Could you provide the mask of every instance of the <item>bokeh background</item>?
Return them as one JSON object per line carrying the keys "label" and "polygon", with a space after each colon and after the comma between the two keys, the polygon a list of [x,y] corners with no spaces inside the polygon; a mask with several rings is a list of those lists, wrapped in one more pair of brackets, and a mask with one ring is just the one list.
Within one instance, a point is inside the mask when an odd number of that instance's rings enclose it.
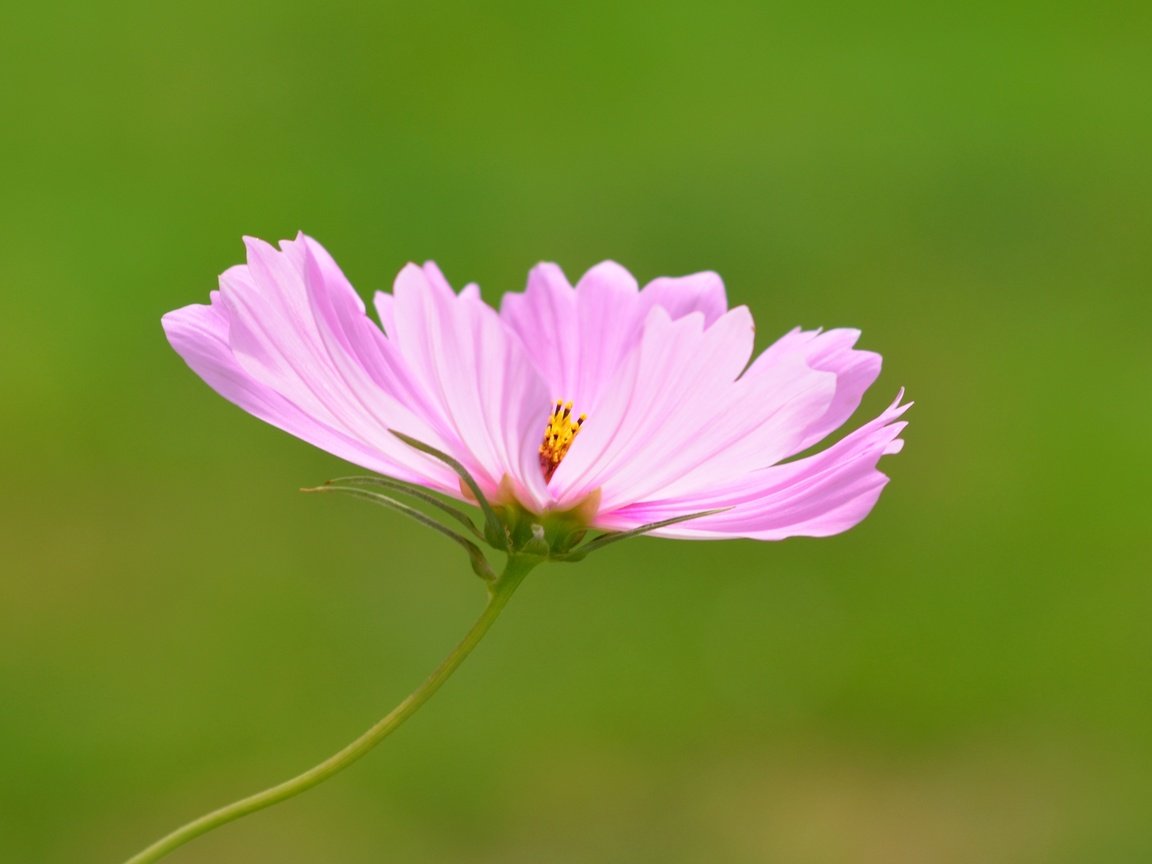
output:
{"label": "bokeh background", "polygon": [[310,794],[221,830],[172,855],[173,862],[574,862],[779,862],[783,864],[1152,861],[1152,543],[1149,530],[1152,225],[1152,7],[1140,4],[417,3],[47,3],[9,4],[0,15],[0,285],[0,860],[17,864],[118,861],[186,818],[309,766],[360,732],[424,677],[480,609],[482,590],[454,549],[382,510],[295,490],[347,471],[345,464],[252,419],[211,393],[165,345],[158,319],[165,310],[205,299],[219,272],[242,258],[242,233],[275,240],[305,229],[326,244],[364,295],[387,286],[405,261],[435,258],[457,285],[476,279],[494,299],[545,258],[576,274],[604,257],[622,261],[642,279],[714,268],[756,316],[762,344],[795,325],[858,326],[887,363],[860,416],[878,411],[902,384],[916,401],[905,452],[884,462],[893,480],[870,519],[843,537],[772,544],[633,541],[579,566],[537,570],[479,652],[418,718],[355,768]]}

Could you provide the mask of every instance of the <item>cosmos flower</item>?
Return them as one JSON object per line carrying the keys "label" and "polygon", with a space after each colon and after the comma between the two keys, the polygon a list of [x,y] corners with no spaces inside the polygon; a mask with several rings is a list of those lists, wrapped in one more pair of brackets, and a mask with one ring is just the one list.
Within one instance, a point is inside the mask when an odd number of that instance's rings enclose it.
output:
{"label": "cosmos flower", "polygon": [[[225,271],[209,305],[190,305],[163,317],[171,346],[219,394],[272,425],[375,473],[373,477],[345,478],[317,488],[359,496],[402,512],[460,543],[487,587],[488,605],[460,643],[412,694],[346,747],[299,775],[184,823],[131,858],[127,864],[151,864],[197,836],[310,789],[359,759],[421,707],[479,643],[527,573],[544,561],[576,561],[609,543],[642,533],[696,539],[825,536],[847,530],[869,514],[888,479],[876,467],[880,457],[902,448],[902,391],[883,413],[821,450],[803,456],[846,422],[880,372],[880,355],[855,349],[857,330],[791,331],[753,359],[754,327],[747,307],[729,309],[722,281],[713,273],[653,280],[641,290],[629,272],[609,261],[593,267],[573,287],[557,266],[543,263],[531,271],[525,293],[504,295],[499,311],[485,304],[474,284],[455,294],[435,264],[404,267],[391,292],[375,295],[379,327],[329,254],[313,239],[301,235],[277,248],[249,238],[247,263]],[[378,489],[422,500],[507,556],[498,574],[473,538]],[[431,492],[477,505],[484,516],[483,531],[465,513]],[[604,532],[586,541],[588,528]]]}
{"label": "cosmos flower", "polygon": [[714,272],[653,280],[642,289],[623,267],[607,261],[592,268],[573,286],[554,263],[532,269],[525,292],[505,294],[498,311],[484,303],[475,284],[455,293],[435,264],[408,265],[398,274],[392,293],[376,293],[377,325],[335,262],[314,239],[301,235],[277,248],[248,238],[246,263],[225,271],[209,305],[191,305],[167,314],[162,321],[171,345],[210,387],[251,414],[362,468],[473,503],[477,497],[448,463],[409,443],[412,439],[456,459],[492,505],[538,517],[575,512],[584,526],[616,533],[703,513],[653,530],[659,536],[700,539],[826,536],[849,529],[869,513],[888,479],[876,469],[881,456],[901,449],[902,393],[882,413],[824,449],[796,459],[846,423],[881,370],[880,355],[855,349],[858,330],[791,331],[753,359],[754,325],[747,307],[729,308],[723,284]]}

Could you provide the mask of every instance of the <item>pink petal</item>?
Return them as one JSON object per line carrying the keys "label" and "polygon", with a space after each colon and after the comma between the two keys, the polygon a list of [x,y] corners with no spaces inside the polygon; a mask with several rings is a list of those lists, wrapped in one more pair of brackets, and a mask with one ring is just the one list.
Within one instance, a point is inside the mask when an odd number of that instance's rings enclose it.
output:
{"label": "pink petal", "polygon": [[637,283],[628,271],[613,262],[603,262],[590,269],[576,285],[576,314],[577,352],[571,394],[561,393],[556,395],[573,400],[577,411],[595,412],[623,361],[635,347],[642,320],[642,312],[639,305]]}
{"label": "pink petal", "polygon": [[429,405],[428,411],[450,443],[445,449],[468,467],[487,494],[495,494],[504,476],[511,478],[516,496],[532,509],[543,509],[547,495],[537,453],[550,405],[550,394],[526,357],[522,346],[508,332],[493,309],[481,302],[476,292],[456,297],[438,272],[428,264],[423,269],[410,264],[396,278],[392,311],[396,333],[389,341],[400,352]]}
{"label": "pink petal", "polygon": [[492,311],[481,302],[475,290],[458,299],[434,265],[407,268],[397,280],[399,297],[380,303],[397,332],[390,340],[366,316],[363,303],[325,250],[303,235],[277,249],[250,239],[248,265],[232,268],[221,277],[222,289],[211,307],[189,307],[166,316],[165,325],[174,346],[210,385],[251,412],[329,451],[381,473],[418,482],[460,496],[458,480],[448,467],[400,442],[389,430],[396,429],[458,457],[477,477],[486,493],[495,495],[505,474],[528,503],[539,503],[544,491],[536,451],[550,397]]}
{"label": "pink petal", "polygon": [[680,277],[663,277],[651,280],[640,293],[645,309],[660,306],[675,320],[695,312],[703,313],[705,326],[709,327],[728,310],[726,292],[720,276],[713,272],[703,272]]}
{"label": "pink petal", "polygon": [[758,375],[788,357],[800,356],[813,369],[830,372],[836,375],[836,391],[826,413],[810,425],[796,452],[806,449],[824,438],[843,424],[858,408],[864,393],[875,381],[881,370],[882,360],[878,353],[853,349],[861,331],[853,329],[835,329],[828,331],[803,331],[797,328],[766,349],[747,372],[748,377]]}
{"label": "pink petal", "polygon": [[649,314],[639,349],[612,383],[610,394],[597,413],[590,413],[581,433],[553,478],[551,489],[562,504],[571,503],[599,488],[604,511],[657,494],[680,494],[703,485],[725,482],[782,459],[792,451],[810,422],[824,413],[833,395],[834,376],[811,369],[798,358],[748,382],[739,377],[750,355],[754,336],[751,316],[743,306],[726,314],[705,331],[701,312],[673,322],[659,306]]}
{"label": "pink petal", "polygon": [[392,294],[382,291],[378,291],[374,294],[373,303],[381,325],[386,335],[390,336],[395,333],[395,324],[392,312],[393,308],[394,299]]}
{"label": "pink petal", "polygon": [[576,393],[581,342],[576,307],[576,293],[561,270],[556,264],[542,263],[530,270],[525,293],[506,293],[501,301],[500,315],[505,324],[520,340],[528,357],[552,391],[551,399],[578,399],[584,404],[584,394]]}
{"label": "pink petal", "polygon": [[638,347],[646,316],[654,302],[642,299],[635,279],[621,265],[608,261],[594,266],[572,288],[560,268],[552,264],[539,264],[530,274],[526,293],[506,295],[502,301],[501,316],[505,323],[520,339],[541,376],[552,389],[552,399],[571,400],[577,413],[596,414],[632,352]]}
{"label": "pink petal", "polygon": [[520,338],[537,370],[552,389],[552,398],[573,401],[576,412],[596,413],[609,387],[638,342],[648,314],[653,308],[662,308],[674,321],[696,312],[702,314],[705,326],[710,326],[728,310],[723,281],[714,273],[701,273],[683,277],[655,279],[638,293],[636,280],[621,266],[609,261],[593,266],[573,288],[559,267],[549,263],[540,264],[530,272],[525,293],[504,295],[501,306],[501,319]]}
{"label": "pink petal", "polygon": [[703,539],[743,537],[773,541],[791,536],[826,536],[847,530],[863,519],[872,508],[888,478],[875,468],[882,455],[898,452],[903,442],[897,437],[907,423],[897,420],[912,403],[901,405],[902,391],[886,412],[826,450],[803,459],[755,471],[740,480],[693,495],[634,503],[611,513],[601,511],[596,526],[611,530],[625,530],[660,520],[724,507],[727,511],[654,531],[657,536]]}
{"label": "pink petal", "polygon": [[225,398],[257,417],[328,452],[373,471],[411,481],[427,483],[437,488],[448,488],[452,481],[447,471],[435,476],[426,471],[416,471],[390,458],[372,444],[355,438],[337,424],[330,425],[305,411],[274,389],[260,383],[239,364],[230,346],[228,318],[218,292],[212,292],[212,305],[190,305],[163,316],[162,323],[171,346],[205,382]]}
{"label": "pink petal", "polygon": [[439,487],[452,482],[443,469],[390,435],[388,430],[397,424],[436,447],[445,444],[435,427],[426,422],[411,381],[381,333],[365,316],[362,301],[319,245],[304,237],[282,243],[282,252],[258,240],[248,239],[248,266],[232,268],[221,277],[221,296],[229,320],[229,344],[238,363],[254,380],[274,390],[323,424],[343,431],[409,472],[431,477]]}

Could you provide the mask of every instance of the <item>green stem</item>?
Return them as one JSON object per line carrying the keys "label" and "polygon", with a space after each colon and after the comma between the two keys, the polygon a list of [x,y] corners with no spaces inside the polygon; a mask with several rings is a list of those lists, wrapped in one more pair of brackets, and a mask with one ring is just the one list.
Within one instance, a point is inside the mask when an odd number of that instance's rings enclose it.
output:
{"label": "green stem", "polygon": [[208,813],[178,828],[129,859],[125,864],[147,864],[158,860],[185,843],[222,825],[295,796],[317,785],[357,761],[419,709],[445,682],[485,635],[527,573],[538,563],[538,559],[510,556],[502,574],[488,585],[489,597],[486,607],[464,638],[420,686],[383,718],[350,744],[314,767],[286,781]]}

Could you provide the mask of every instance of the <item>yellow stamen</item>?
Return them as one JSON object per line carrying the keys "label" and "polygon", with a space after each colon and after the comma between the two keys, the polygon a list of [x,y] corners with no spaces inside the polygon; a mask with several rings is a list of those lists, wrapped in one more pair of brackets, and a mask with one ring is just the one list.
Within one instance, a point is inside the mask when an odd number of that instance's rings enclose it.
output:
{"label": "yellow stamen", "polygon": [[586,418],[585,413],[573,418],[572,412],[573,402],[558,400],[554,404],[552,412],[544,431],[543,440],[539,449],[541,467],[546,481],[550,480],[560,463],[567,453]]}

